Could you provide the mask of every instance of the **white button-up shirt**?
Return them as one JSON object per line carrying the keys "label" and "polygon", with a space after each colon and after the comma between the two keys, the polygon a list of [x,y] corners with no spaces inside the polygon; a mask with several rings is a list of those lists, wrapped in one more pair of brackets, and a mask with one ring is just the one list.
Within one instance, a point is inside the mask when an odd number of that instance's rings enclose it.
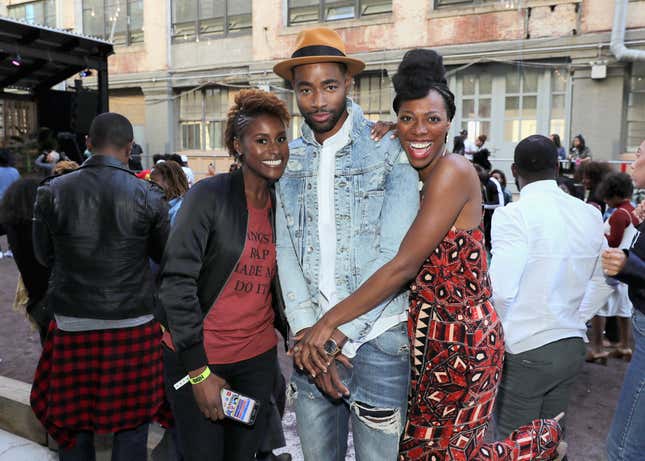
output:
{"label": "white button-up shirt", "polygon": [[597,209],[563,192],[552,179],[530,183],[522,189],[519,200],[495,211],[492,220],[492,261],[490,269],[494,305],[502,320],[506,341],[506,352],[517,354],[566,338],[580,337],[586,340],[586,322],[605,302],[611,291],[604,278],[599,257],[607,245],[604,235],[602,218]]}

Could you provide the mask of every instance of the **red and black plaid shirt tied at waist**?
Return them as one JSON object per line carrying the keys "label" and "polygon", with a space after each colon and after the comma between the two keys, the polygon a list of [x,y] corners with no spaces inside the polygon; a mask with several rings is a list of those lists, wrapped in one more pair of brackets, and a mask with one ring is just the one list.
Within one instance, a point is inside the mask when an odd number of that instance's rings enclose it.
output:
{"label": "red and black plaid shirt tied at waist", "polygon": [[52,321],[36,372],[31,394],[31,404],[33,411],[49,433],[62,448],[74,447],[77,432],[88,431],[99,433],[111,433],[134,428],[154,420],[166,427],[172,424],[172,415],[165,399],[161,347],[161,328],[156,321],[138,327],[78,332],[66,332],[57,329],[56,323]]}

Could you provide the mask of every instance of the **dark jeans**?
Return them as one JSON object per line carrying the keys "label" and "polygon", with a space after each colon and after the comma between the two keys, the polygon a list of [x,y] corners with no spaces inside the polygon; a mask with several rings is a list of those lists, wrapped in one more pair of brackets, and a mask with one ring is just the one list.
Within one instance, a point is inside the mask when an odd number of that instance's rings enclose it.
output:
{"label": "dark jeans", "polygon": [[[144,424],[134,429],[114,433],[111,461],[147,461],[147,441],[149,424]],[[59,451],[59,461],[95,461],[96,457],[94,443],[94,433],[87,431],[83,431],[78,434],[76,444],[73,448]]]}
{"label": "dark jeans", "polygon": [[285,446],[286,442],[283,430],[282,422],[282,418],[284,414],[286,403],[286,383],[279,366],[279,363],[276,364],[277,369],[272,394],[270,401],[270,407],[267,429],[262,439],[258,452],[258,454],[267,455],[272,452],[273,449],[277,449]]}
{"label": "dark jeans", "polygon": [[270,402],[276,374],[278,369],[276,348],[250,359],[230,364],[218,365],[210,365],[212,372],[227,381],[232,390],[256,400],[260,405],[254,426],[248,426],[229,419],[214,422],[204,417],[197,405],[190,384],[186,384],[177,391],[172,385],[187,374],[179,361],[177,354],[163,346],[165,382],[167,394],[174,416],[182,453],[185,461],[248,461],[254,459],[267,429],[271,408]]}

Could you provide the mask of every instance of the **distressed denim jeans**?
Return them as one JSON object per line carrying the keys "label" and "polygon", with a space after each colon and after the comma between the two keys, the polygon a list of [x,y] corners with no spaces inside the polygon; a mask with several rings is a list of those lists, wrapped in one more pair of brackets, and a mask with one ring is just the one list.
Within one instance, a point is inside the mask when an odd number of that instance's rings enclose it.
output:
{"label": "distressed denim jeans", "polygon": [[357,461],[394,461],[398,457],[399,439],[405,423],[409,380],[409,344],[404,322],[361,346],[352,361],[353,368],[346,368],[337,362],[342,381],[350,391],[350,396],[336,402],[325,396],[305,374],[294,371],[290,387],[291,397],[296,399],[297,428],[305,461],[344,461],[346,456],[350,417]]}
{"label": "distressed denim jeans", "polygon": [[645,455],[645,314],[635,309],[633,316],[633,334],[635,345],[634,353],[626,374],[608,437],[607,443],[608,461],[631,461],[642,460]]}

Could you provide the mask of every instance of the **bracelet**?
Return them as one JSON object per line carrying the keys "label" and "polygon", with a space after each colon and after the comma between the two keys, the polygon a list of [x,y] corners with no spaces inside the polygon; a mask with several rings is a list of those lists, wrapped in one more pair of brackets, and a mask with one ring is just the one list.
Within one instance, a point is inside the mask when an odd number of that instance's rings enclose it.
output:
{"label": "bracelet", "polygon": [[199,375],[195,377],[189,378],[189,381],[194,385],[198,384],[202,382],[210,376],[211,374],[210,367],[206,366],[205,370]]}

